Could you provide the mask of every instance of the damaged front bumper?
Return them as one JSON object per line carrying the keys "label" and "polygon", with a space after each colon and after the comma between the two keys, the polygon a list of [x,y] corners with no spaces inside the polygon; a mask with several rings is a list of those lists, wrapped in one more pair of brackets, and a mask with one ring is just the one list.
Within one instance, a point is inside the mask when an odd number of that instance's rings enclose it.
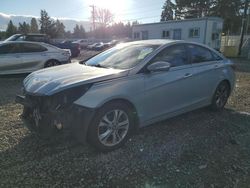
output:
{"label": "damaged front bumper", "polygon": [[51,135],[55,132],[61,131],[69,133],[73,133],[74,136],[81,142],[85,142],[87,134],[88,127],[95,113],[95,109],[92,109],[80,106],[73,103],[69,105],[63,106],[58,105],[57,107],[50,108],[48,103],[44,108],[46,101],[38,97],[34,96],[30,97],[31,96],[25,96],[17,95],[16,98],[16,102],[24,106],[23,111],[22,118],[25,124],[32,132],[36,132],[43,135]]}

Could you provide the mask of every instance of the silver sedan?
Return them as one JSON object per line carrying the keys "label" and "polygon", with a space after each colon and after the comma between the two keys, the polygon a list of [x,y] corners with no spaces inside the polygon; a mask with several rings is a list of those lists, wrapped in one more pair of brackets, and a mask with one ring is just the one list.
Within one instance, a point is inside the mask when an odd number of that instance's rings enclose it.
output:
{"label": "silver sedan", "polygon": [[32,73],[24,81],[24,96],[18,96],[16,101],[24,105],[23,117],[30,122],[29,127],[40,133],[49,133],[54,129],[70,129],[80,141],[86,140],[100,151],[109,151],[117,148],[124,144],[134,130],[177,115],[209,105],[213,110],[222,110],[234,86],[235,80],[233,62],[226,58],[218,52],[210,48],[200,44],[181,41],[161,40],[149,40],[120,44],[106,51],[81,64],[75,63]]}
{"label": "silver sedan", "polygon": [[69,50],[60,49],[54,46],[44,43],[16,41],[14,42],[6,42],[0,43],[0,74],[9,74],[28,73],[32,72],[36,70],[57,65],[64,64],[70,62],[70,55],[71,55]]}

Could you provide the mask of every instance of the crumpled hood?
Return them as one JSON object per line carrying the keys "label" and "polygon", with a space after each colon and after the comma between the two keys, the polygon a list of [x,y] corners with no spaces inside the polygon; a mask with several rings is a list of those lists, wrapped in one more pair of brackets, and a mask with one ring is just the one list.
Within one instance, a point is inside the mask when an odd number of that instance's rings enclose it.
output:
{"label": "crumpled hood", "polygon": [[107,80],[121,77],[126,76],[128,72],[124,70],[110,69],[95,67],[86,66],[78,63],[74,63],[70,64],[62,65],[59,66],[43,69],[32,73],[25,78],[23,83],[25,91],[31,94],[36,95],[52,95],[63,90],[84,84]]}

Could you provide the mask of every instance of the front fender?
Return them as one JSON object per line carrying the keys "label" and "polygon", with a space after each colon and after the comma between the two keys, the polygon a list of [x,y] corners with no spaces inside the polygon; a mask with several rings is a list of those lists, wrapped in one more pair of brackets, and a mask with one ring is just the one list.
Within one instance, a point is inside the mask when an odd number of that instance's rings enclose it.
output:
{"label": "front fender", "polygon": [[75,104],[89,108],[98,108],[102,106],[104,104],[112,100],[117,99],[124,99],[130,102],[134,105],[138,112],[139,114],[143,107],[144,89],[144,77],[141,73],[137,75],[129,76],[122,78],[107,81],[99,83],[95,83],[84,95],[74,102]]}

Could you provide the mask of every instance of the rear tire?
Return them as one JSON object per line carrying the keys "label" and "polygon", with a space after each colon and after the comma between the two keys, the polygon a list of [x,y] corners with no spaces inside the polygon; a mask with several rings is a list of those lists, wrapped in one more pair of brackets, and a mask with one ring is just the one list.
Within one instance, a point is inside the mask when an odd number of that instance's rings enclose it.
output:
{"label": "rear tire", "polygon": [[230,94],[230,88],[229,84],[225,81],[222,81],[217,87],[215,92],[213,96],[212,102],[210,106],[213,111],[217,111],[222,110],[227,102],[228,99]]}
{"label": "rear tire", "polygon": [[116,102],[118,103],[112,103],[105,105],[99,109],[93,121],[88,130],[88,142],[98,150],[104,152],[112,151],[119,148],[124,145],[127,140],[131,134],[134,126],[134,122],[132,114],[132,110],[125,104]]}
{"label": "rear tire", "polygon": [[50,60],[46,62],[44,68],[52,67],[55,66],[60,65],[60,62],[56,60]]}

